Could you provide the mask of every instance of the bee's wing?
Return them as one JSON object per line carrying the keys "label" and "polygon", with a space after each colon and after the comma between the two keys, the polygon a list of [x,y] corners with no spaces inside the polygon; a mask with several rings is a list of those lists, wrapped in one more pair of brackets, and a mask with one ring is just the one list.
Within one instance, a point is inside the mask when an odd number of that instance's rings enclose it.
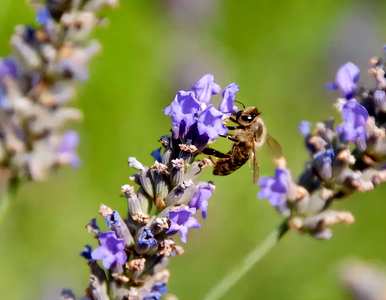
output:
{"label": "bee's wing", "polygon": [[260,174],[260,170],[259,163],[257,157],[257,150],[258,148],[257,143],[254,143],[254,145],[253,150],[251,154],[252,158],[253,178],[253,183],[256,184],[258,180]]}
{"label": "bee's wing", "polygon": [[271,136],[272,135],[267,134],[266,139],[266,144],[269,148],[269,152],[273,155],[274,159],[278,159],[282,157],[283,157],[283,153],[282,148],[278,141]]}

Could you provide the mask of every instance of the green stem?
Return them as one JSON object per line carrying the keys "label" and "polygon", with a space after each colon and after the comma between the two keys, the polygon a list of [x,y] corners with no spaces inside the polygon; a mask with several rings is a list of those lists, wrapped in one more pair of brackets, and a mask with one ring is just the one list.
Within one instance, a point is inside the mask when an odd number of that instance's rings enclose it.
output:
{"label": "green stem", "polygon": [[2,223],[5,216],[9,207],[10,201],[10,194],[8,189],[6,192],[5,190],[1,196],[0,201],[0,224]]}
{"label": "green stem", "polygon": [[220,282],[211,289],[203,299],[206,300],[216,300],[220,299],[249,271],[253,268],[255,264],[259,262],[280,240],[284,236],[288,230],[287,220],[286,220],[279,226],[250,252],[236,268],[225,276]]}
{"label": "green stem", "polygon": [[3,222],[9,208],[11,200],[15,197],[19,186],[19,180],[17,179],[13,179],[15,180],[10,180],[8,183],[3,185],[2,191],[0,194],[0,225]]}

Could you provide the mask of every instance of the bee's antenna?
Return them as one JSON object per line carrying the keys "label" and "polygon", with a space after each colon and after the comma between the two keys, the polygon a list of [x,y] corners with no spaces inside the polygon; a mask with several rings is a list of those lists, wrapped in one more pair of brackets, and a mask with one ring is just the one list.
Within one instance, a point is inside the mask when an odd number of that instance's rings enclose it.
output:
{"label": "bee's antenna", "polygon": [[244,110],[245,108],[245,107],[244,103],[240,102],[242,101],[236,100],[235,101],[235,102],[241,104],[243,108]]}

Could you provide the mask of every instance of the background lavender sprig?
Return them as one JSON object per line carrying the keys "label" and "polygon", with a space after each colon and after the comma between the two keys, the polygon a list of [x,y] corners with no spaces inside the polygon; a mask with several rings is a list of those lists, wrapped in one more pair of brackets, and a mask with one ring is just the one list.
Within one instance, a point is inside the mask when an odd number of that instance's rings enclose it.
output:
{"label": "background lavender sprig", "polygon": [[336,107],[341,114],[342,124],[334,125],[333,119],[323,122],[317,123],[313,131],[310,122],[302,121],[299,125],[299,131],[304,137],[306,147],[310,154],[311,158],[306,164],[296,183],[287,167],[286,159],[282,157],[275,161],[277,166],[274,176],[260,177],[258,198],[267,199],[274,208],[285,218],[282,224],[260,244],[260,243],[247,255],[243,263],[229,273],[216,285],[212,287],[204,299],[209,300],[216,300],[220,299],[266,254],[271,250],[290,229],[309,234],[318,239],[328,239],[332,237],[331,226],[338,224],[350,224],[354,222],[354,217],[350,212],[330,209],[334,201],[343,199],[356,192],[367,192],[373,190],[377,185],[386,182],[386,144],[385,65],[382,59],[375,57],[370,60],[370,66],[369,74],[375,78],[375,88],[369,88],[363,87],[358,85],[360,73],[359,68],[351,62],[345,64],[338,71],[334,82],[328,85],[332,90],[339,90],[343,98],[339,98],[336,103]]}
{"label": "background lavender sprig", "polygon": [[[233,107],[234,97],[229,97],[230,93],[236,93],[233,83],[223,90],[215,83],[213,75],[207,74],[200,79],[187,91],[178,91],[173,101],[163,112],[172,119],[172,134],[160,137],[161,147],[151,153],[156,162],[148,168],[132,156],[128,160],[129,166],[138,171],[130,177],[132,183],[121,186],[121,192],[127,202],[127,210],[122,214],[104,205],[100,207],[100,214],[104,219],[108,229],[104,232],[97,224],[96,219],[91,220],[87,226],[88,230],[99,242],[99,246],[94,249],[87,245],[81,255],[88,260],[91,274],[86,297],[93,300],[100,299],[160,299],[167,291],[166,287],[170,276],[167,266],[169,258],[183,253],[183,248],[172,238],[177,235],[183,243],[187,243],[189,230],[200,227],[197,217],[199,213],[206,219],[208,202],[215,188],[213,182],[199,182],[198,177],[203,169],[211,165],[211,161],[206,158],[199,158],[200,151],[228,130],[223,123],[230,111],[223,111],[223,107]],[[212,101],[212,96],[219,94],[222,90],[222,96],[216,106]]]}
{"label": "background lavender sprig", "polygon": [[259,184],[260,188],[259,197],[268,199],[272,205],[282,214],[288,217],[288,223],[291,228],[304,233],[308,233],[319,239],[329,239],[332,235],[331,226],[340,223],[350,224],[354,222],[354,217],[350,212],[333,210],[331,206],[334,201],[340,200],[356,192],[365,192],[373,190],[376,186],[386,181],[386,127],[385,66],[383,60],[375,57],[370,60],[370,68],[369,73],[375,80],[375,86],[370,88],[359,85],[360,71],[355,64],[348,62],[338,70],[335,80],[330,87],[339,91],[342,97],[337,100],[336,107],[341,114],[342,122],[335,126],[333,119],[323,122],[319,122],[312,128],[311,124],[305,121],[300,124],[299,129],[305,140],[305,144],[311,158],[305,165],[304,169],[297,182],[293,179],[284,159],[277,161],[277,167],[275,176],[261,178]]}
{"label": "background lavender sprig", "polygon": [[14,190],[19,182],[29,180],[37,181],[44,180],[52,170],[64,165],[79,166],[79,160],[76,149],[80,139],[75,131],[66,129],[68,122],[81,120],[81,113],[78,109],[66,106],[76,93],[76,83],[87,80],[89,60],[101,49],[99,43],[91,38],[92,30],[104,20],[97,16],[101,9],[107,6],[115,6],[119,2],[115,0],[89,0],[85,1],[69,0],[46,0],[45,2],[33,1],[36,11],[37,26],[23,25],[17,26],[11,40],[12,54],[0,60],[0,197],[4,195],[3,206],[10,190]]}

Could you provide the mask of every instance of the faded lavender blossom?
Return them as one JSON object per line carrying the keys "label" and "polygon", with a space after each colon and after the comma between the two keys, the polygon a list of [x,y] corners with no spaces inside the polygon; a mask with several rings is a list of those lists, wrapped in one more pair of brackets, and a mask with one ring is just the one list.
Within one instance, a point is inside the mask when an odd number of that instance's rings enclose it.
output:
{"label": "faded lavender blossom", "polygon": [[30,180],[37,181],[45,179],[51,171],[63,165],[79,166],[79,159],[77,153],[79,138],[77,132],[66,130],[68,123],[81,119],[81,113],[77,108],[68,107],[68,103],[75,95],[77,82],[86,80],[88,76],[88,65],[90,60],[100,49],[99,43],[92,39],[92,31],[102,20],[97,14],[104,7],[117,5],[117,1],[109,0],[88,0],[84,1],[70,0],[47,0],[43,1],[32,1],[37,11],[36,20],[38,26],[23,25],[17,26],[10,42],[13,50],[8,57],[0,59],[0,193],[5,193],[8,187],[21,181]]}
{"label": "faded lavender blossom", "polygon": [[386,269],[381,267],[360,261],[353,260],[353,261],[346,262],[341,266],[340,279],[345,289],[351,297],[350,298],[354,300],[386,300]]}
{"label": "faded lavender blossom", "polygon": [[345,98],[338,99],[336,105],[342,117],[342,123],[336,126],[332,120],[316,123],[313,127],[306,121],[301,122],[299,129],[305,140],[305,144],[311,158],[305,165],[304,170],[296,182],[291,177],[283,174],[290,174],[284,158],[278,160],[276,174],[272,177],[264,177],[259,181],[260,188],[259,197],[266,199],[286,217],[289,227],[304,233],[308,233],[319,239],[329,239],[332,235],[331,226],[340,223],[350,224],[354,222],[354,217],[350,212],[333,210],[331,206],[335,200],[339,200],[355,192],[364,192],[372,190],[378,185],[386,181],[386,107],[383,102],[386,88],[385,73],[385,66],[382,59],[373,57],[370,61],[370,73],[375,78],[375,88],[367,88],[359,85],[359,68],[352,63],[345,64],[337,72],[335,84]]}
{"label": "faded lavender blossom", "polygon": [[[203,148],[208,144],[227,132],[224,122],[230,110],[234,109],[235,94],[238,89],[235,84],[230,85],[222,91],[219,85],[215,83],[213,75],[206,74],[187,91],[179,91],[173,101],[165,110],[165,114],[171,118],[172,128],[171,134],[160,137],[161,147],[150,154],[156,160],[149,168],[133,157],[128,158],[128,165],[137,172],[130,177],[132,183],[121,186],[121,192],[127,202],[127,211],[122,214],[123,219],[118,212],[104,205],[100,207],[100,213],[109,228],[109,232],[102,232],[94,219],[88,223],[87,230],[99,241],[99,247],[93,250],[87,245],[81,254],[88,262],[91,272],[86,299],[98,300],[117,299],[141,300],[160,299],[167,293],[167,284],[170,275],[167,266],[169,258],[183,253],[183,248],[176,242],[178,235],[181,242],[186,243],[191,230],[201,228],[198,219],[200,212],[203,218],[207,218],[208,202],[214,191],[214,183],[198,181],[198,177],[202,170],[213,163],[207,158],[198,156]],[[228,110],[224,112],[218,108],[225,100]],[[212,97],[220,94],[217,105],[212,102]]]}

